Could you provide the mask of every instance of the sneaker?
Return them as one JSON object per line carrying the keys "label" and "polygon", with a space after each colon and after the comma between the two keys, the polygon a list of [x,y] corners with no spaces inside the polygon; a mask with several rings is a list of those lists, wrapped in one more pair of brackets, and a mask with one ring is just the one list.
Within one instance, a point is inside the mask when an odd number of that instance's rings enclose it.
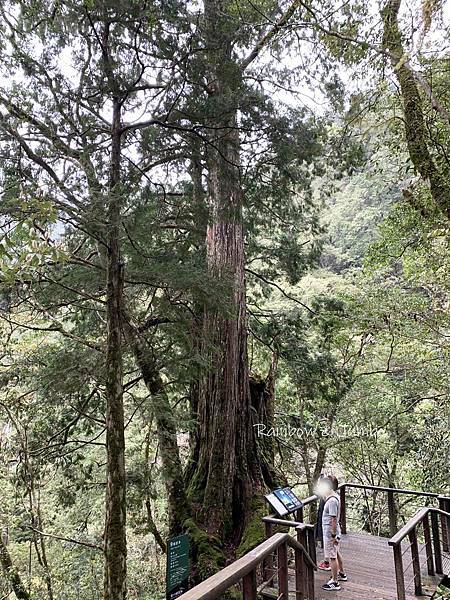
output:
{"label": "sneaker", "polygon": [[332,579],[330,579],[326,584],[322,585],[322,589],[326,591],[336,591],[341,590],[341,586],[340,586],[339,582],[336,582]]}
{"label": "sneaker", "polygon": [[318,564],[318,569],[324,571],[331,571],[331,568],[329,562],[325,561],[322,561],[322,562]]}
{"label": "sneaker", "polygon": [[343,572],[339,572],[338,575],[338,581],[348,581],[348,579],[347,574]]}

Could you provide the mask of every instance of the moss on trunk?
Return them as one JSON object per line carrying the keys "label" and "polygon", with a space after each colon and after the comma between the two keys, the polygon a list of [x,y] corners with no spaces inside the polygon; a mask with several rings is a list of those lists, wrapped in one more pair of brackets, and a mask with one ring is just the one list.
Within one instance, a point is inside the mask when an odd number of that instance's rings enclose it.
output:
{"label": "moss on trunk", "polygon": [[402,38],[399,26],[398,16],[402,0],[388,0],[381,12],[384,25],[383,46],[389,52],[391,63],[399,81],[403,104],[406,140],[411,161],[421,177],[429,182],[432,198],[441,211],[450,219],[450,188],[444,176],[437,167],[429,148],[429,136],[425,122],[421,97],[414,72],[409,65],[407,55],[403,47]]}
{"label": "moss on trunk", "polygon": [[265,537],[265,530],[262,518],[267,515],[267,507],[263,496],[254,494],[251,504],[250,516],[243,533],[241,541],[236,551],[237,558],[241,557],[248,552],[264,541]]}

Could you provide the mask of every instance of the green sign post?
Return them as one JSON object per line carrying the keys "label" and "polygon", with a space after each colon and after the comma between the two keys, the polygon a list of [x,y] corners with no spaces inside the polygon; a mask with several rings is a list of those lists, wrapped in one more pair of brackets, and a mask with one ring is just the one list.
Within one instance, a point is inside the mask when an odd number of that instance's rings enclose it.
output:
{"label": "green sign post", "polygon": [[188,590],[188,585],[190,565],[189,560],[189,537],[186,535],[181,535],[169,540],[167,546],[166,590],[166,600],[174,600]]}

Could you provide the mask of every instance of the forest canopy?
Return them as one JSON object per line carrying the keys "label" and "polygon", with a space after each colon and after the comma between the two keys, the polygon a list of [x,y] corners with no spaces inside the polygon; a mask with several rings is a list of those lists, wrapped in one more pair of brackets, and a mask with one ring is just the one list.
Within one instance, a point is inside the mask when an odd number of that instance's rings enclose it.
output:
{"label": "forest canopy", "polygon": [[[332,0],[74,1],[6,0],[0,8],[0,597],[38,600],[163,599],[167,539],[186,532],[191,540],[192,582],[196,584],[263,541],[264,494],[288,482],[300,498],[311,495],[322,472],[359,484],[448,493],[449,389],[450,46],[450,5],[438,0]],[[384,510],[376,503],[355,515],[362,530],[384,534],[390,530]]]}

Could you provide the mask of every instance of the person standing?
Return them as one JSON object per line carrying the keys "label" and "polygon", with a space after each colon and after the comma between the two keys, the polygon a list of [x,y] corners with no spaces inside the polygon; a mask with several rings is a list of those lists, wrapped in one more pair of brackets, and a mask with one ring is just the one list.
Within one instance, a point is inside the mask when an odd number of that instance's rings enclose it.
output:
{"label": "person standing", "polygon": [[[323,533],[322,526],[322,520],[323,510],[325,502],[324,498],[320,498],[319,506],[318,510],[316,528],[316,537],[320,540],[322,545],[322,549],[324,549]],[[323,561],[318,564],[318,570],[331,571],[330,561],[328,556],[325,553]],[[321,474],[319,481],[325,477],[329,479],[332,483],[334,492],[338,490],[338,481],[337,477],[331,474],[326,476]]]}
{"label": "person standing", "polygon": [[333,488],[333,482],[329,476],[320,480],[318,486],[318,494],[324,499],[324,504],[322,518],[322,523],[324,551],[325,556],[329,558],[331,571],[331,577],[329,581],[321,587],[327,591],[341,590],[340,582],[348,580],[347,576],[344,570],[343,559],[340,549],[341,531],[339,522],[340,518],[340,499],[338,494]]}

